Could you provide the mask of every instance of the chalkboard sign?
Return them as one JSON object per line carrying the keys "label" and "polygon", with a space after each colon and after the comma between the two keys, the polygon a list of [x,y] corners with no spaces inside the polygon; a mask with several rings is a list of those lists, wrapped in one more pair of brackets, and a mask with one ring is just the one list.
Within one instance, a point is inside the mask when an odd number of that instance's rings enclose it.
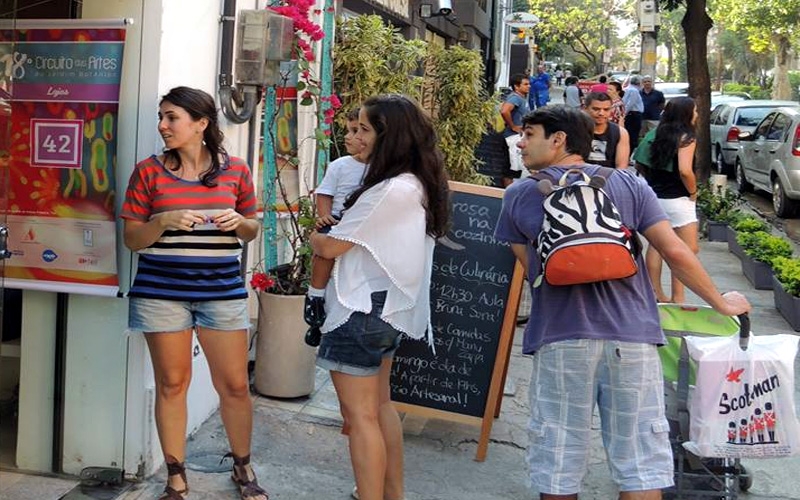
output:
{"label": "chalkboard sign", "polygon": [[406,405],[428,408],[449,414],[475,417],[477,424],[486,417],[493,418],[501,389],[514,329],[522,276],[509,245],[494,238],[494,231],[501,208],[503,190],[458,183],[451,183],[452,225],[447,237],[439,241],[435,248],[431,292],[431,320],[434,332],[435,354],[425,341],[403,340],[395,355],[391,379],[392,399],[407,411]]}

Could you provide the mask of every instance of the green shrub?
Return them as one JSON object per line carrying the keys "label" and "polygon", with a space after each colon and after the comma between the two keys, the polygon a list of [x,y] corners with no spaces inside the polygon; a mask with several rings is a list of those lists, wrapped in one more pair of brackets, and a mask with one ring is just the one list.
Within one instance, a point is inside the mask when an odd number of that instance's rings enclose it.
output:
{"label": "green shrub", "polygon": [[697,196],[697,209],[709,220],[719,222],[730,223],[742,216],[738,207],[742,204],[743,200],[740,194],[732,190],[726,189],[719,191],[715,190],[712,183],[708,182],[699,186]]}
{"label": "green shrub", "polygon": [[753,99],[771,99],[771,87],[763,88],[757,85],[751,85],[735,83],[728,83],[723,86],[723,92],[728,93],[747,93]]}
{"label": "green shrub", "polygon": [[791,243],[782,237],[774,236],[764,231],[758,231],[750,233],[737,233],[737,241],[742,248],[745,254],[758,261],[771,265],[773,260],[777,257],[791,257],[793,249]]}
{"label": "green shrub", "polygon": [[742,233],[750,233],[760,231],[768,232],[772,229],[769,223],[753,216],[749,215],[745,215],[740,217],[731,223],[731,227],[737,232]]}
{"label": "green shrub", "polygon": [[775,276],[782,285],[785,290],[793,296],[800,297],[800,258],[776,257],[772,263]]}

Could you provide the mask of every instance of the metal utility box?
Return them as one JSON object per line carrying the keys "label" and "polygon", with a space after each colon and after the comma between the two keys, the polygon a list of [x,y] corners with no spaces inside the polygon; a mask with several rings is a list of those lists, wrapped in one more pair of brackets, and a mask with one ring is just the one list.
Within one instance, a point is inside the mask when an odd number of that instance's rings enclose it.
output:
{"label": "metal utility box", "polygon": [[261,85],[278,83],[280,61],[286,61],[291,59],[293,39],[293,21],[288,17],[280,15],[267,9],[258,10],[240,10],[239,15],[239,21],[237,31],[237,48],[235,64],[236,81],[240,84],[247,85]]}

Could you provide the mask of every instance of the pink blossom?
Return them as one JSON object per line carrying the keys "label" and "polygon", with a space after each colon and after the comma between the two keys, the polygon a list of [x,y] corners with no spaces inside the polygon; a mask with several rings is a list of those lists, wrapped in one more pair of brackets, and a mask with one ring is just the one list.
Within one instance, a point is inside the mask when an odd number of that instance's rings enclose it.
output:
{"label": "pink blossom", "polygon": [[323,131],[324,135],[329,136],[331,136],[331,132],[332,133],[330,129],[326,129]]}
{"label": "pink blossom", "polygon": [[333,123],[334,120],[332,116],[325,116],[324,120],[323,121],[324,123],[329,125]]}
{"label": "pink blossom", "polygon": [[333,109],[337,109],[341,107],[342,105],[341,101],[340,100],[336,94],[332,94],[329,98],[330,103]]}

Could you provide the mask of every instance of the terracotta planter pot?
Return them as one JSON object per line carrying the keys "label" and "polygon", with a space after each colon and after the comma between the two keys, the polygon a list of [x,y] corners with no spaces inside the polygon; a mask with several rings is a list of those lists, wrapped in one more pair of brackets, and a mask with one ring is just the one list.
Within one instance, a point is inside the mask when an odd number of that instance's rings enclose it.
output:
{"label": "terracotta planter pot", "polygon": [[727,242],[727,232],[728,224],[726,223],[708,220],[706,223],[707,237],[708,241],[715,242]]}
{"label": "terracotta planter pot", "polygon": [[740,259],[742,259],[744,255],[744,252],[742,248],[738,243],[736,237],[738,233],[729,226],[728,226],[726,230],[726,234],[728,245],[729,251]]}
{"label": "terracotta planter pot", "polygon": [[261,395],[284,398],[293,398],[309,395],[314,391],[316,349],[310,347],[304,343],[304,335],[308,328],[303,319],[304,296],[291,296],[262,293],[259,296],[259,315],[255,364],[255,376],[254,385],[257,392]]}
{"label": "terracotta planter pot", "polygon": [[742,255],[741,262],[741,268],[744,275],[757,290],[771,290],[773,287],[773,272],[771,267],[763,262],[757,261],[745,254]]}
{"label": "terracotta planter pot", "polygon": [[773,293],[775,306],[793,330],[800,331],[800,297],[793,296],[786,291],[778,280],[773,275]]}

